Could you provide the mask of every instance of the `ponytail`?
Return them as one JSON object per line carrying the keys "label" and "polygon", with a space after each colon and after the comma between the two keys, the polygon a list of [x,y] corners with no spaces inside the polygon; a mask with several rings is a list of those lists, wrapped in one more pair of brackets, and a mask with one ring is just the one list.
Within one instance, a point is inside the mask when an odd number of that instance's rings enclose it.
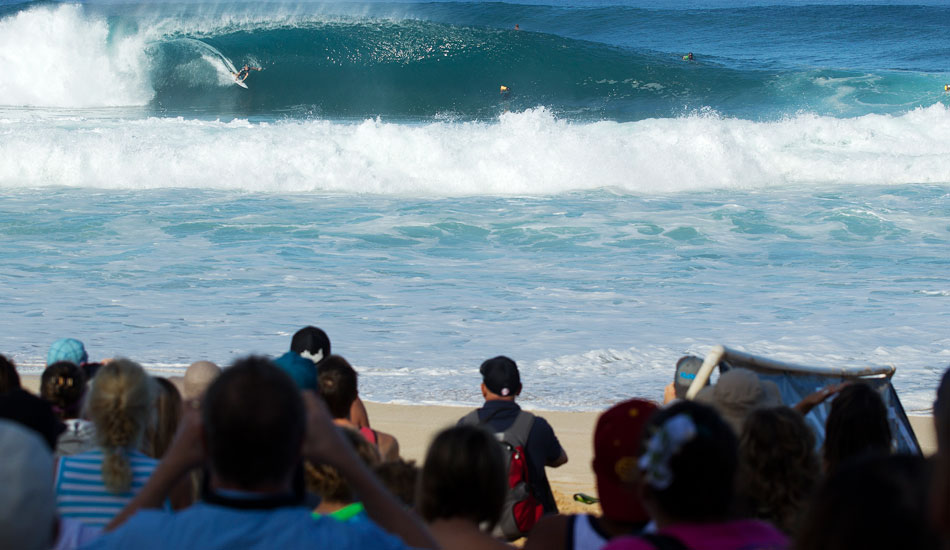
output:
{"label": "ponytail", "polygon": [[89,416],[95,425],[97,441],[103,452],[102,477],[106,488],[113,493],[127,492],[131,487],[132,473],[128,452],[138,448],[153,409],[154,391],[151,380],[140,365],[130,360],[120,358],[102,366],[94,378],[86,408]]}

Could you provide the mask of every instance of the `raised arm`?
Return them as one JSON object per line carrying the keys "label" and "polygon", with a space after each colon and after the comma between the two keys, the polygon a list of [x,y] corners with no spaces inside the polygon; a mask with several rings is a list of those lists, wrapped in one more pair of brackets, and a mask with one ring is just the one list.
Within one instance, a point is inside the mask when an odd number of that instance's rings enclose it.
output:
{"label": "raised arm", "polygon": [[804,397],[796,404],[792,408],[796,410],[804,416],[808,414],[812,409],[826,400],[833,396],[846,386],[850,385],[850,381],[844,382],[828,386],[820,389]]}

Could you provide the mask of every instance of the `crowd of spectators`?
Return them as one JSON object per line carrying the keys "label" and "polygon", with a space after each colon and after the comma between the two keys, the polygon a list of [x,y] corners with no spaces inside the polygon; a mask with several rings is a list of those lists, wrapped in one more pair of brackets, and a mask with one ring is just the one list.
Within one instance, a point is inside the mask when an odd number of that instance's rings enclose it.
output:
{"label": "crowd of spectators", "polygon": [[[859,381],[823,388],[798,403],[784,403],[777,387],[748,370],[731,368],[689,400],[684,394],[701,362],[694,357],[679,361],[662,403],[635,397],[604,409],[592,434],[597,492],[591,514],[560,514],[545,472],[569,461],[551,423],[519,407],[522,382],[517,364],[505,355],[487,359],[481,366],[483,405],[435,435],[421,465],[401,457],[398,436],[374,429],[358,391],[358,373],[342,356],[331,354],[329,337],[315,326],[295,333],[290,350],[278,357],[246,356],[223,369],[209,361],[195,361],[181,377],[153,377],[136,361],[120,357],[91,363],[82,342],[67,337],[52,344],[36,395],[24,390],[15,363],[0,354],[0,547],[26,550],[147,548],[311,548],[358,549],[441,548],[463,550],[524,547],[530,550],[757,550],[938,549],[950,542],[950,369],[941,382],[933,409],[938,448],[934,457],[896,453],[887,407],[876,389]],[[804,416],[825,399],[830,402],[823,433],[815,433]]]}

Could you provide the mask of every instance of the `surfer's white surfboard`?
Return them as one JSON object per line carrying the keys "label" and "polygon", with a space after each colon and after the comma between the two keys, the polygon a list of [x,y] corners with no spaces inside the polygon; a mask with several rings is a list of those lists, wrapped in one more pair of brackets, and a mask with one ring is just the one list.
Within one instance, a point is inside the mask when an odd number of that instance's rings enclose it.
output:
{"label": "surfer's white surfboard", "polygon": [[235,84],[243,88],[247,89],[248,87],[244,82],[239,80],[235,79]]}

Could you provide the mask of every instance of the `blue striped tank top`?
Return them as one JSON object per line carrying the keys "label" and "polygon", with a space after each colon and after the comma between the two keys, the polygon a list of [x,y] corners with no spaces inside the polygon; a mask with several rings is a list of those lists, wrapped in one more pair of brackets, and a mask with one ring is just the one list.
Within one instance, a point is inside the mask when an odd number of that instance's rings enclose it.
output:
{"label": "blue striped tank top", "polygon": [[144,485],[159,462],[137,451],[127,451],[132,471],[132,482],[130,490],[117,494],[107,491],[102,478],[102,462],[105,454],[99,449],[95,450],[60,458],[58,462],[55,484],[58,512],[61,516],[75,519],[92,526],[105,526],[133,497]]}

